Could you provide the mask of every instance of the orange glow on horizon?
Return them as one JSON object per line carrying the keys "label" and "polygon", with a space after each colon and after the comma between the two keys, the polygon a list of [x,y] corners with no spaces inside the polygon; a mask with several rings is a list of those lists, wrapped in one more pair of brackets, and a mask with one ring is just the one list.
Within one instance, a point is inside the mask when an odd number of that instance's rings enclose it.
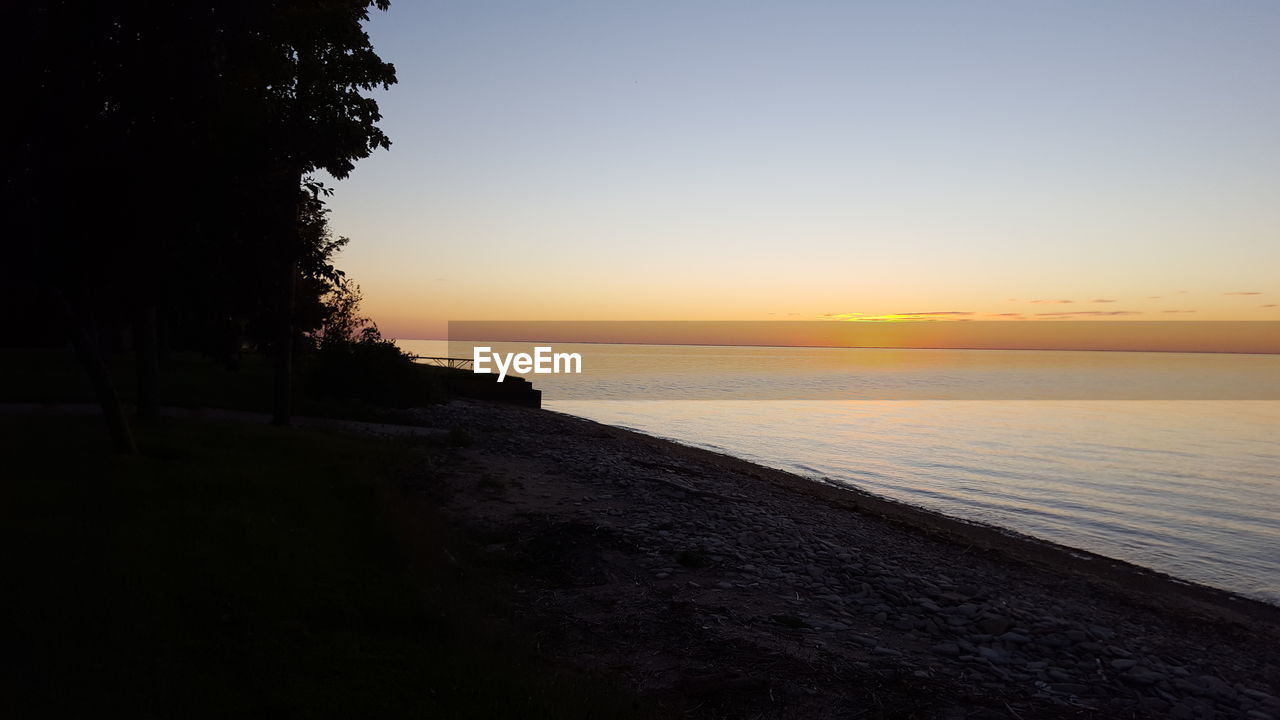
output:
{"label": "orange glow on horizon", "polygon": [[1245,353],[1280,354],[1280,322],[1251,322],[1045,321],[1033,322],[982,321],[960,322],[938,321],[877,321],[865,322],[799,321],[680,322],[632,321],[519,322],[483,321],[449,323],[449,340],[531,342],[810,347],[860,347],[864,348],[1070,350]]}

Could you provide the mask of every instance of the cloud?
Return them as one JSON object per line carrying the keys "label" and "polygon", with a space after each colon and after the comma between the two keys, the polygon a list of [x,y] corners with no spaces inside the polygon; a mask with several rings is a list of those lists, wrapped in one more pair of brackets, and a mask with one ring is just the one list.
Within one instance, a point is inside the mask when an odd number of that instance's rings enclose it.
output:
{"label": "cloud", "polygon": [[832,313],[821,315],[819,319],[868,322],[898,322],[942,320],[962,321],[977,313],[970,311],[935,311],[933,312],[917,312],[897,313],[882,315],[868,315],[860,313]]}
{"label": "cloud", "polygon": [[1112,299],[1094,299],[1089,302],[1094,303],[1112,303],[1117,301]]}
{"label": "cloud", "polygon": [[1269,308],[1280,307],[1280,305],[1274,304],[1266,304],[1259,306],[1262,308]]}
{"label": "cloud", "polygon": [[1163,310],[1162,313],[1167,314],[1189,314],[1199,312],[1195,310]]}
{"label": "cloud", "polygon": [[1033,304],[1071,304],[1074,302],[1072,300],[1060,299],[1058,300],[1035,300],[1029,301]]}
{"label": "cloud", "polygon": [[1036,315],[1040,317],[1058,317],[1081,316],[1089,316],[1093,317],[1104,316],[1124,316],[1139,315],[1144,313],[1134,311],[1076,311],[1072,312],[1046,313],[1037,313]]}
{"label": "cloud", "polygon": [[1230,292],[1224,293],[1224,295],[1233,296],[1252,296],[1261,295],[1264,293],[1253,291],[1247,291],[1245,292]]}
{"label": "cloud", "polygon": [[1024,313],[1012,312],[1006,312],[1004,313],[987,313],[987,316],[994,317],[1022,317]]}
{"label": "cloud", "polygon": [[1158,299],[1162,299],[1162,296],[1147,296],[1146,299],[1153,299],[1151,300]]}

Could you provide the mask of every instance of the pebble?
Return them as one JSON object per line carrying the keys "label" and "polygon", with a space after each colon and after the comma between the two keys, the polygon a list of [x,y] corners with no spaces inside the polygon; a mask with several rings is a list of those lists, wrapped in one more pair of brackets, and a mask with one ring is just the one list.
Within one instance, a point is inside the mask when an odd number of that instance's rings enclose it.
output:
{"label": "pebble", "polygon": [[1115,637],[1115,633],[1111,630],[1102,626],[1096,625],[1090,625],[1088,631],[1096,637],[1102,640],[1109,640]]}
{"label": "pebble", "polygon": [[1161,674],[1141,668],[1134,668],[1124,675],[1125,679],[1144,685],[1153,685],[1165,679]]}
{"label": "pebble", "polygon": [[1238,694],[1235,689],[1216,676],[1208,675],[1201,675],[1198,682],[1211,694],[1224,699],[1233,700]]}
{"label": "pebble", "polygon": [[1052,633],[1039,639],[1039,643],[1050,648],[1062,648],[1070,645],[1070,643],[1065,636],[1057,633]]}
{"label": "pebble", "polygon": [[979,654],[984,658],[996,664],[1002,664],[1008,661],[1008,654],[1001,650],[987,647],[979,647]]}

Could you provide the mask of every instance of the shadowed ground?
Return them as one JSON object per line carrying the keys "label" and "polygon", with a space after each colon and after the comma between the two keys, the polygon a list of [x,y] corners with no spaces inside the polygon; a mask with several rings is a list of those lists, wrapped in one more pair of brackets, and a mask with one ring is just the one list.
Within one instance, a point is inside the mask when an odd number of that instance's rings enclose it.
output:
{"label": "shadowed ground", "polygon": [[1266,718],[1278,716],[1277,609],[1048,544],[971,525],[710,453],[550,412],[457,401],[412,413],[426,433],[383,438],[349,431],[388,429],[348,423],[342,431],[171,419],[142,433],[142,457],[111,457],[96,418],[31,414],[0,416],[8,474],[0,519],[12,598],[10,646],[25,661],[2,701],[20,714],[119,710],[145,716],[263,713],[286,716],[837,718]]}

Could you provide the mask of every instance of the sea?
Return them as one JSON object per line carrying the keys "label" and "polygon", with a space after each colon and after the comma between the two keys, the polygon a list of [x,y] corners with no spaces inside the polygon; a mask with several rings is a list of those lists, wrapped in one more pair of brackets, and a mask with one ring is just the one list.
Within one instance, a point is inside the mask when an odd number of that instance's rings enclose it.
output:
{"label": "sea", "polygon": [[[828,483],[844,485],[967,520],[1003,528],[1280,605],[1280,355],[988,350],[899,350],[848,348],[784,348],[579,344],[553,348],[582,355],[582,373],[522,375],[542,391],[545,408],[724,453]],[[447,342],[408,340],[398,344],[417,356],[449,356]],[[492,343],[494,351],[530,351],[531,344]]]}

